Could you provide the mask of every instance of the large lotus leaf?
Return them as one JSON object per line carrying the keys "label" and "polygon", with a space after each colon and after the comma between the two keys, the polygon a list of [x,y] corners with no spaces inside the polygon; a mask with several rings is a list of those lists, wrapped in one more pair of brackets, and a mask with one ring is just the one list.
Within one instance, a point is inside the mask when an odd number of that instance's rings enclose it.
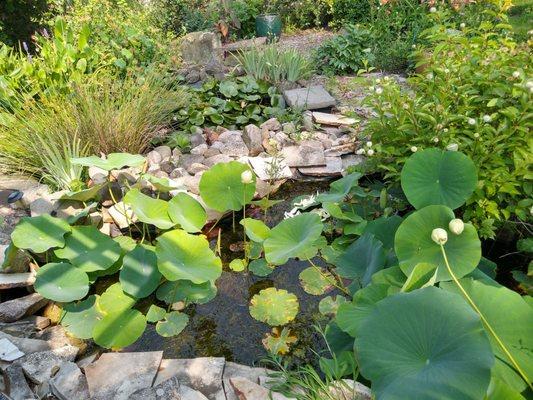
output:
{"label": "large lotus leaf", "polygon": [[128,166],[133,167],[142,166],[145,162],[145,158],[141,155],[125,153],[112,153],[107,155],[107,159],[104,159],[94,156],[79,158],[72,158],[71,160],[72,164],[90,167],[93,166],[109,171],[116,169],[120,169]]}
{"label": "large lotus leaf", "polygon": [[243,184],[241,180],[241,174],[245,171],[250,171],[247,166],[237,161],[233,161],[228,163],[218,163],[212,167],[202,175],[199,186],[200,194],[206,205],[210,208],[220,212],[224,212],[230,210],[240,210],[243,206],[251,201],[254,195],[256,186],[255,177],[253,177],[253,182],[249,184]]}
{"label": "large lotus leaf", "polygon": [[172,304],[181,301],[188,303],[192,303],[203,304],[208,302],[216,296],[217,289],[214,283],[210,281],[199,284],[196,284],[187,280],[180,280],[172,282],[166,282],[157,289],[156,296],[158,299],[167,303],[168,304]]}
{"label": "large lotus leaf", "polygon": [[[502,286],[495,286],[468,278],[459,281],[495,332],[501,340],[530,381],[533,376],[533,336],[530,331],[533,326],[533,310],[519,294]],[[493,351],[496,356],[496,363],[492,373],[512,388],[520,392],[526,388],[527,384],[514,369],[509,359],[487,329],[487,333],[491,341]],[[459,288],[452,282],[441,283],[443,289],[461,294]]]}
{"label": "large lotus leaf", "polygon": [[209,244],[205,237],[192,235],[182,230],[177,229],[166,233],[157,238],[156,252],[159,270],[165,278],[171,281],[182,280],[189,280],[196,284],[210,281],[214,281],[221,275],[222,269],[222,262],[209,247]]}
{"label": "large lotus leaf", "polygon": [[431,205],[443,205],[455,209],[463,205],[473,192],[477,183],[477,172],[474,162],[465,155],[459,152],[439,150],[434,148],[421,151],[414,154],[406,161],[401,174],[401,184],[406,197],[413,206],[418,209]]}
{"label": "large lotus leaf", "polygon": [[72,265],[67,263],[49,263],[39,268],[34,285],[36,291],[44,297],[51,300],[59,302],[68,302],[81,299],[86,296],[89,290],[89,279],[86,273]]}
{"label": "large lotus leaf", "polygon": [[168,202],[168,213],[171,219],[174,223],[179,224],[182,229],[188,232],[192,233],[201,231],[207,220],[207,215],[205,210],[201,204],[196,199],[185,193],[179,193]]}
{"label": "large lotus leaf", "polygon": [[258,258],[260,259],[253,260],[249,263],[248,268],[250,272],[257,276],[264,277],[268,276],[269,275],[273,272],[275,267],[271,266],[267,262],[264,258]]}
{"label": "large lotus leaf", "polygon": [[314,213],[306,213],[284,220],[271,230],[270,235],[264,242],[265,257],[269,264],[280,265],[285,264],[289,258],[295,258],[308,259],[314,257],[317,253],[318,249],[316,243],[321,236],[323,226],[319,216]]}
{"label": "large lotus leaf", "polygon": [[246,218],[242,220],[241,219],[240,223],[244,228],[247,236],[254,242],[261,243],[269,237],[270,233],[270,229],[263,221],[251,218]]}
{"label": "large lotus leaf", "polygon": [[131,308],[136,303],[136,299],[124,292],[120,283],[115,283],[107,288],[105,292],[97,299],[96,304],[97,309],[100,313],[105,315],[118,314],[126,310]]}
{"label": "large lotus leaf", "polygon": [[160,192],[163,193],[182,188],[185,189],[184,185],[176,181],[172,180],[168,178],[162,178],[149,174],[142,175],[142,179],[147,181],[152,184],[155,189]]}
{"label": "large lotus leaf", "polygon": [[370,233],[366,233],[354,242],[334,261],[337,268],[337,273],[342,277],[355,280],[357,288],[364,287],[370,283],[372,275],[385,267],[386,259],[386,254],[383,248],[383,244]]}
{"label": "large lotus leaf", "polygon": [[164,319],[167,313],[166,310],[154,304],[152,304],[149,309],[146,315],[147,322],[156,322],[161,320]]}
{"label": "large lotus leaf", "polygon": [[72,233],[66,237],[64,248],[55,250],[55,255],[61,259],[69,260],[72,264],[86,272],[105,270],[112,266],[120,257],[121,251],[119,244],[109,237],[99,231],[93,226],[76,226],[72,228]]}
{"label": "large lotus leaf", "polygon": [[182,332],[188,323],[189,319],[188,315],[180,312],[174,311],[167,314],[166,315],[164,320],[159,321],[156,325],[156,332],[161,336],[166,337],[170,337],[175,336]]}
{"label": "large lotus leaf", "polygon": [[134,297],[139,298],[143,298],[149,296],[158,286],[161,278],[161,274],[158,269],[157,264],[157,259],[153,246],[138,245],[136,248],[124,256],[122,268],[120,272],[120,281],[124,291]]}
{"label": "large lotus leaf", "polygon": [[514,390],[502,381],[499,379],[493,376],[487,391],[487,396],[484,400],[527,400],[520,393]]}
{"label": "large lotus leaf", "polygon": [[374,220],[368,222],[364,229],[364,233],[370,233],[374,235],[376,239],[380,240],[382,242],[385,249],[393,249],[394,245],[394,240],[396,232],[403,220],[402,218],[396,215],[389,217],[381,217]]}
{"label": "large lotus leaf", "polygon": [[399,266],[392,266],[379,271],[373,275],[371,279],[371,283],[376,284],[385,284],[390,287],[398,289],[397,290],[398,293],[403,286],[407,278]]}
{"label": "large lotus leaf", "polygon": [[85,300],[75,303],[70,303],[63,306],[61,317],[61,324],[69,334],[80,339],[88,339],[92,338],[93,330],[96,324],[102,316],[96,308],[95,303],[98,296],[92,295]]}
{"label": "large lotus leaf", "polygon": [[122,267],[123,256],[133,250],[137,245],[136,241],[132,238],[128,236],[118,236],[112,239],[119,244],[120,248],[120,252],[121,256],[112,266],[105,270],[100,270],[91,272],[88,274],[91,282],[95,281],[99,277],[112,275],[119,271]]}
{"label": "large lotus leaf", "polygon": [[300,272],[299,277],[300,282],[305,292],[314,295],[321,295],[325,293],[333,287],[331,283],[335,283],[335,280],[329,271],[322,269],[314,267],[308,267]]}
{"label": "large lotus leaf", "polygon": [[294,294],[290,293],[283,289],[277,289],[272,287],[270,288],[264,289],[252,297],[249,309],[252,316],[255,319],[266,323],[272,326],[277,326],[284,325],[293,320],[297,315],[299,307],[298,299]]}
{"label": "large lotus leaf", "polygon": [[436,266],[433,264],[421,263],[416,265],[414,269],[413,269],[402,287],[402,292],[407,292],[415,290],[421,288],[434,285],[436,277]]}
{"label": "large lotus leaf", "polygon": [[36,253],[42,253],[52,248],[58,247],[62,247],[65,243],[64,235],[72,230],[67,222],[61,219],[53,217],[47,214],[35,217],[23,217],[17,225],[11,235],[12,242],[17,248],[30,250]]}
{"label": "large lotus leaf", "polygon": [[124,203],[130,205],[135,215],[137,216],[138,220],[145,223],[154,225],[161,229],[171,229],[175,224],[170,218],[168,212],[168,202],[159,199],[155,199],[142,193],[137,189],[131,189],[124,197]]}
{"label": "large lotus leaf", "polygon": [[334,296],[328,296],[320,300],[318,307],[321,314],[326,315],[336,315],[338,310],[341,305],[347,302],[346,297],[339,295]]}
{"label": "large lotus leaf", "polygon": [[401,293],[387,298],[377,303],[372,311],[359,327],[355,343],[362,375],[372,382],[372,389],[377,398],[385,400],[425,399],[454,400],[478,400],[483,398],[489,385],[494,358],[488,338],[476,313],[458,296],[434,287],[430,287],[407,293]]}
{"label": "large lotus leaf", "polygon": [[395,241],[395,250],[401,268],[405,275],[409,276],[418,263],[429,263],[437,266],[437,282],[451,279],[446,267],[440,246],[431,239],[432,229],[439,228],[445,229],[448,233],[448,239],[444,246],[449,263],[455,275],[460,278],[466,275],[475,269],[481,259],[481,244],[475,228],[470,223],[465,223],[463,232],[460,236],[449,232],[448,227],[450,221],[455,218],[453,211],[447,207],[435,205],[426,207],[413,213],[407,217],[397,230]]}
{"label": "large lotus leaf", "polygon": [[357,185],[359,179],[362,175],[361,173],[355,172],[335,181],[336,182],[331,183],[329,192],[320,194],[317,198],[317,200],[324,203],[327,202],[335,203],[343,201],[343,200],[353,187]]}
{"label": "large lotus leaf", "polygon": [[67,192],[61,196],[61,200],[71,200],[83,202],[86,202],[93,199],[99,199],[101,190],[108,184],[103,182],[103,184],[95,185],[90,188],[74,192]]}
{"label": "large lotus leaf", "polygon": [[126,309],[119,313],[108,314],[96,323],[93,332],[93,336],[95,343],[105,348],[120,349],[134,343],[143,333],[147,324],[145,316],[137,310],[131,309]]}

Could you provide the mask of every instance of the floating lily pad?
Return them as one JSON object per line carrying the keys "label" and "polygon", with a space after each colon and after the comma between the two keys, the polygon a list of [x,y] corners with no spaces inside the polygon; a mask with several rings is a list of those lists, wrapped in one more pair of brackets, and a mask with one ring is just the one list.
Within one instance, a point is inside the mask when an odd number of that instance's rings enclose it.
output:
{"label": "floating lily pad", "polygon": [[285,327],[281,329],[278,327],[274,327],[271,333],[267,333],[262,341],[264,347],[272,354],[278,355],[282,355],[287,354],[290,350],[290,346],[298,341],[297,336],[292,334],[289,328]]}
{"label": "floating lily pad", "polygon": [[159,269],[165,278],[171,281],[180,280],[189,280],[195,283],[201,283],[209,281],[214,281],[221,275],[222,269],[222,262],[209,247],[209,244],[205,237],[192,235],[180,229],[177,229],[160,235],[157,240],[156,251]]}
{"label": "floating lily pad", "polygon": [[293,320],[297,315],[299,307],[298,299],[294,294],[290,293],[283,289],[277,289],[272,287],[270,288],[264,289],[252,297],[250,305],[250,313],[254,319],[267,323],[272,326],[277,326],[284,325]]}
{"label": "floating lily pad", "polygon": [[333,287],[331,282],[336,282],[330,272],[324,269],[317,268],[313,267],[308,267],[302,271],[299,275],[300,282],[304,290],[308,293],[314,295],[321,295],[327,292]]}
{"label": "floating lily pad", "polygon": [[97,299],[96,304],[97,310],[102,314],[107,315],[114,314],[118,314],[125,310],[129,309],[134,306],[137,300],[133,297],[129,295],[124,292],[120,283],[115,283],[107,288],[105,292]]}
{"label": "floating lily pad", "polygon": [[328,296],[320,300],[319,305],[319,312],[324,315],[336,315],[339,307],[343,304],[347,302],[347,300],[344,296],[339,295],[335,296]]}
{"label": "floating lily pad", "polygon": [[133,167],[141,166],[145,163],[145,159],[142,155],[125,153],[112,153],[107,155],[106,159],[95,156],[79,158],[71,158],[71,164],[89,167],[94,166],[109,171],[116,169],[120,169],[128,166]]}
{"label": "floating lily pad", "polygon": [[157,287],[161,279],[161,274],[158,269],[157,264],[157,259],[153,246],[138,245],[136,248],[124,256],[123,261],[123,266],[120,272],[120,281],[124,291],[134,297],[139,298],[143,298],[149,296]]}
{"label": "floating lily pad", "polygon": [[152,304],[149,309],[146,315],[146,318],[147,322],[151,322],[153,323],[161,320],[165,318],[166,312],[166,310],[160,307],[153,304]]}
{"label": "floating lily pad", "polygon": [[213,282],[210,281],[199,284],[195,284],[187,280],[180,280],[173,282],[166,282],[157,289],[156,296],[158,299],[167,303],[168,304],[172,304],[181,301],[188,303],[192,303],[203,304],[208,302],[216,296],[217,289]]}
{"label": "floating lily pad", "polygon": [[230,262],[229,267],[232,271],[239,272],[241,272],[245,270],[246,268],[246,264],[245,260],[241,259],[234,259]]}
{"label": "floating lily pad", "polygon": [[170,218],[168,212],[168,202],[158,199],[154,199],[142,193],[137,189],[131,189],[124,197],[124,203],[130,205],[134,213],[137,217],[139,221],[156,226],[161,229],[171,229],[175,224]]}
{"label": "floating lily pad", "polygon": [[120,257],[121,253],[120,246],[112,239],[99,231],[93,226],[76,226],[72,228],[72,233],[66,237],[64,248],[54,250],[55,254],[58,258],[68,260],[77,267],[86,272],[105,270],[112,266]]}
{"label": "floating lily pad", "polygon": [[36,291],[44,297],[51,300],[59,302],[68,302],[81,299],[86,296],[89,290],[89,279],[86,273],[72,265],[67,263],[49,263],[39,268],[34,285]]}
{"label": "floating lily pad", "polygon": [[144,315],[137,310],[131,309],[127,309],[118,313],[114,313],[106,315],[99,321],[96,324],[93,331],[93,336],[95,343],[105,348],[118,349],[123,348],[135,342],[144,332],[147,323]]}
{"label": "floating lily pad", "polygon": [[95,303],[98,296],[92,295],[85,300],[75,303],[65,304],[63,307],[61,317],[61,324],[69,334],[80,339],[88,339],[92,338],[94,327],[102,316],[96,308]]}
{"label": "floating lily pad", "polygon": [[270,233],[270,229],[263,221],[255,219],[250,218],[246,218],[242,220],[241,219],[240,223],[245,229],[246,234],[252,241],[256,242],[261,243],[269,237]]}
{"label": "floating lily pad", "polygon": [[144,174],[141,178],[152,184],[158,192],[164,193],[184,187],[180,184],[168,178],[162,178],[149,174]]}
{"label": "floating lily pad", "polygon": [[276,265],[280,265],[284,264],[291,258],[295,258],[308,259],[313,257],[317,254],[318,250],[317,242],[321,237],[323,226],[319,216],[314,213],[306,213],[284,220],[271,230],[270,235],[264,242],[265,257],[268,263]]}
{"label": "floating lily pad", "polygon": [[35,217],[23,217],[17,225],[11,235],[12,242],[18,248],[32,251],[35,253],[42,253],[52,248],[61,247],[65,245],[65,241],[64,236],[72,230],[67,222],[61,219],[53,217],[47,214]]}
{"label": "floating lily pad", "polygon": [[174,311],[167,314],[166,315],[164,320],[159,321],[156,325],[156,330],[159,335],[165,337],[170,337],[175,336],[182,332],[185,327],[187,326],[189,319],[188,315],[177,311]]}
{"label": "floating lily pad", "polygon": [[204,208],[196,199],[185,193],[179,193],[171,199],[168,204],[168,213],[171,219],[174,223],[179,224],[182,229],[190,233],[199,232],[205,224],[207,219],[207,214]]}
{"label": "floating lily pad", "polygon": [[251,261],[248,267],[250,272],[257,276],[264,277],[265,277],[269,275],[273,272],[275,267],[268,264],[266,260],[263,258],[259,258],[261,259],[253,260]]}

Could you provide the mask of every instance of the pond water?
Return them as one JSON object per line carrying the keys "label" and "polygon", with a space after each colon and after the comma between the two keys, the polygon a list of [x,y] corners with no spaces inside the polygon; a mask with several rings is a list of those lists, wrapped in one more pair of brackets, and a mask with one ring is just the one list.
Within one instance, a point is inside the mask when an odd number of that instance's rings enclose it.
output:
{"label": "pond water", "polygon": [[[242,231],[238,224],[234,233],[232,229],[231,218],[222,223],[222,257],[225,267],[221,277],[217,281],[218,292],[216,297],[206,304],[189,306],[185,311],[190,317],[189,325],[177,337],[163,338],[156,333],[154,325],[150,325],[139,340],[123,351],[137,351],[164,350],[164,358],[188,358],[204,356],[220,356],[239,363],[253,365],[268,355],[261,341],[266,332],[270,332],[271,327],[252,318],[248,308],[249,302],[253,295],[268,287],[284,288],[298,297],[300,308],[297,318],[287,326],[298,336],[298,342],[292,347],[293,353],[303,360],[311,358],[313,354],[310,349],[318,352],[326,346],[312,324],[325,322],[318,312],[318,303],[322,297],[309,295],[301,287],[298,276],[301,271],[309,266],[307,262],[291,260],[287,264],[277,267],[272,274],[264,278],[241,272],[233,272],[226,267],[233,258],[242,258],[242,253],[230,251],[230,244],[242,241]],[[291,208],[290,203],[295,196],[327,190],[329,183],[322,181],[286,183],[272,198],[285,200],[268,210],[267,224],[272,227],[282,219],[284,212]]]}

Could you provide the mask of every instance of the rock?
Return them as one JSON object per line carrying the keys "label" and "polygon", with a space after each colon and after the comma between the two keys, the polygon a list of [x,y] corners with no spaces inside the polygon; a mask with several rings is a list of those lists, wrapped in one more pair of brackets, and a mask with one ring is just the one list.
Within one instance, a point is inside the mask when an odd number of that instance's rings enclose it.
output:
{"label": "rock", "polygon": [[225,396],[222,384],[222,379],[225,362],[225,358],[204,357],[192,359],[167,359],[162,361],[155,382],[156,385],[174,376],[178,378],[179,382],[200,392],[211,400],[225,400]]}
{"label": "rock", "polygon": [[93,184],[97,185],[102,184],[106,182],[108,178],[108,171],[105,170],[101,168],[94,166],[90,166],[88,169],[88,174],[90,179],[92,180]]}
{"label": "rock", "polygon": [[330,137],[330,136],[322,132],[315,132],[313,135],[313,139],[317,140],[321,142],[324,149],[328,149],[332,147],[333,143],[333,141]]}
{"label": "rock", "polygon": [[234,391],[235,396],[239,400],[288,400],[290,399],[280,393],[272,392],[268,389],[263,387],[258,384],[253,382],[250,380],[243,377],[234,377],[229,379],[230,384]]}
{"label": "rock", "polygon": [[358,122],[356,119],[339,115],[332,114],[319,112],[313,112],[312,114],[315,122],[319,124],[334,126],[347,125],[353,125]]}
{"label": "rock", "polygon": [[200,155],[204,156],[205,153],[208,148],[206,142],[195,147],[190,150],[190,154],[196,155]]}
{"label": "rock", "polygon": [[238,400],[238,398],[235,394],[230,383],[230,379],[239,377],[247,379],[254,383],[259,384],[259,376],[267,376],[268,370],[264,368],[254,368],[246,366],[231,362],[226,362],[226,364],[223,375],[223,380],[224,386],[226,390],[226,396],[227,400]]}
{"label": "rock", "polygon": [[182,155],[181,149],[177,147],[172,150],[171,162],[175,164],[177,164],[179,161]]}
{"label": "rock", "polygon": [[205,151],[204,156],[205,158],[209,158],[213,156],[221,154],[219,149],[211,147]]}
{"label": "rock", "polygon": [[23,297],[0,303],[0,322],[11,322],[16,321],[25,316],[31,315],[46,305],[49,301],[39,294],[37,293],[33,293]]}
{"label": "rock", "polygon": [[320,142],[312,141],[305,141],[296,146],[289,146],[282,149],[281,153],[286,163],[289,167],[301,167],[325,165],[324,151]]}
{"label": "rock", "polygon": [[37,198],[29,204],[30,212],[30,216],[34,217],[46,214],[51,214],[55,212],[58,208],[60,204],[59,199],[54,196],[53,198],[51,194],[46,194],[41,197]]}
{"label": "rock", "polygon": [[294,108],[310,110],[325,108],[335,106],[336,102],[334,98],[327,92],[323,86],[319,85],[306,88],[301,88],[289,90],[285,90],[283,94],[288,106]]}
{"label": "rock", "polygon": [[50,388],[53,394],[60,400],[78,400],[89,399],[90,396],[86,379],[84,375],[76,364],[72,362],[64,362],[60,367],[58,372],[56,374],[50,381]]}
{"label": "rock", "polygon": [[199,173],[193,176],[188,175],[188,176],[182,178],[178,178],[183,181],[183,183],[189,192],[196,194],[199,194],[199,184],[202,174],[202,172]]}
{"label": "rock", "polygon": [[180,388],[180,392],[181,400],[210,400],[200,392],[193,389],[185,385],[181,385]]}
{"label": "rock", "polygon": [[131,394],[141,389],[151,387],[162,359],[162,351],[154,352],[126,353],[105,353],[95,362],[84,368],[87,380],[90,394],[92,400],[128,400]]}
{"label": "rock", "polygon": [[21,363],[22,368],[25,374],[30,380],[36,384],[41,384],[44,382],[48,382],[65,361],[74,361],[74,360],[78,352],[78,347],[68,345],[57,349],[34,353],[26,356]]}
{"label": "rock", "polygon": [[95,352],[82,358],[77,361],[76,362],[76,363],[80,369],[83,369],[92,363],[99,357],[101,353],[98,351]]}
{"label": "rock", "polygon": [[273,134],[273,139],[277,141],[282,147],[287,145],[291,143],[292,142],[288,135],[281,131],[279,132],[275,132],[274,136]]}
{"label": "rock", "polygon": [[200,81],[201,79],[200,71],[199,71],[195,69],[191,69],[187,74],[185,77],[186,81],[190,84],[194,84]]}
{"label": "rock", "polygon": [[72,336],[67,335],[65,329],[60,325],[55,325],[47,328],[35,334],[34,337],[39,339],[44,340],[52,344],[54,349],[67,346],[73,346],[78,348],[81,354],[87,347],[87,342],[81,339],[76,338]]}
{"label": "rock", "polygon": [[347,143],[340,145],[331,147],[331,148],[326,150],[324,153],[325,156],[340,156],[342,155],[354,153],[355,149],[355,143]]}
{"label": "rock", "polygon": [[194,175],[198,174],[197,173],[205,171],[209,169],[206,165],[198,163],[194,163],[189,167],[188,172],[189,172]]}
{"label": "rock", "polygon": [[282,131],[289,136],[295,133],[296,133],[296,127],[294,123],[292,122],[282,123]]}
{"label": "rock", "polygon": [[0,360],[5,361],[11,362],[24,356],[25,354],[19,350],[19,348],[15,345],[7,338],[2,338],[0,341]]}
{"label": "rock", "polygon": [[336,398],[342,399],[355,400],[371,400],[372,396],[371,389],[360,383],[349,379],[343,379],[342,383],[338,381],[332,383],[329,388],[330,393]]}
{"label": "rock", "polygon": [[267,181],[288,178],[292,178],[292,173],[289,167],[284,160],[280,158],[266,157],[249,157],[248,160],[254,172],[260,180]]}
{"label": "rock", "polygon": [[320,177],[333,176],[341,176],[343,169],[343,165],[342,160],[340,156],[336,156],[332,157],[325,157],[326,162],[326,166],[310,167],[298,167],[299,172],[304,175]]}
{"label": "rock", "polygon": [[141,168],[135,167],[130,167],[122,169],[116,170],[111,170],[110,173],[111,177],[118,181],[122,186],[126,183],[133,184],[140,178]]}
{"label": "rock", "polygon": [[346,126],[337,127],[325,126],[321,128],[323,132],[324,132],[328,135],[333,138],[333,137],[337,138],[345,134],[341,128],[350,128]]}
{"label": "rock", "polygon": [[129,398],[129,400],[182,400],[182,397],[180,393],[180,383],[177,377],[173,377],[155,386],[139,390],[132,394]]}
{"label": "rock", "polygon": [[205,165],[210,168],[211,167],[216,164],[221,163],[226,163],[232,161],[232,159],[229,155],[225,154],[219,154],[206,159],[204,162]]}
{"label": "rock", "polygon": [[16,364],[12,364],[4,370],[4,377],[6,381],[6,385],[8,389],[8,394],[12,400],[24,400],[35,399],[37,398],[32,391],[29,386],[26,380],[22,369],[20,365]]}
{"label": "rock", "polygon": [[348,155],[344,155],[341,157],[342,163],[342,167],[343,171],[345,171],[351,166],[357,165],[362,163],[364,160],[364,156],[360,155],[350,154],[346,154]]}
{"label": "rock", "polygon": [[160,178],[164,179],[169,178],[169,176],[165,171],[159,170],[153,172],[153,176],[157,177],[155,178]]}
{"label": "rock", "polygon": [[168,161],[163,161],[159,166],[161,171],[167,174],[167,175],[171,173],[175,168],[175,166],[172,162]]}
{"label": "rock", "polygon": [[185,170],[189,171],[190,166],[195,163],[199,163],[200,164],[204,163],[204,157],[201,155],[187,154],[183,154],[180,160],[180,166],[184,168]]}
{"label": "rock", "polygon": [[206,65],[215,58],[220,50],[221,46],[219,35],[214,32],[201,31],[197,32],[193,32],[186,35],[181,39],[180,46],[181,57],[185,64],[202,65]]}
{"label": "rock", "polygon": [[304,112],[302,116],[302,121],[304,129],[308,131],[312,131],[314,130],[314,126],[313,117],[311,112]]}
{"label": "rock", "polygon": [[9,289],[19,287],[25,287],[33,285],[35,281],[35,273],[32,272],[28,273],[10,273],[8,274],[4,273],[0,273],[0,289]]}
{"label": "rock", "polygon": [[260,125],[261,130],[262,129],[265,129],[271,131],[278,131],[282,129],[281,123],[279,122],[277,118],[271,118],[269,119]]}
{"label": "rock", "polygon": [[151,151],[147,154],[146,158],[150,166],[157,165],[159,165],[163,160],[163,159],[160,153],[154,150],[152,151]]}
{"label": "rock", "polygon": [[129,226],[137,221],[137,218],[132,209],[131,206],[127,205],[122,201],[115,204],[111,207],[107,209],[107,211],[111,217],[113,221],[120,229],[124,229],[129,227]]}
{"label": "rock", "polygon": [[50,325],[50,319],[45,317],[37,316],[30,316],[15,322],[9,323],[0,323],[0,330],[11,335],[19,337],[29,337],[37,331],[44,329]]}
{"label": "rock", "polygon": [[[14,247],[10,249],[9,245],[0,245],[0,264],[2,267],[2,272],[7,273],[24,273],[29,270],[30,258],[28,254],[24,251],[19,249],[15,249]],[[9,254],[6,260],[6,252],[11,250],[15,254]]]}
{"label": "rock", "polygon": [[215,149],[220,151],[225,147],[224,143],[223,143],[219,141],[214,141],[211,145],[210,149]]}
{"label": "rock", "polygon": [[192,148],[198,147],[199,146],[203,144],[207,144],[206,140],[204,136],[201,131],[196,133],[195,133],[190,136],[189,139],[191,147]]}
{"label": "rock", "polygon": [[171,158],[172,154],[172,150],[169,146],[163,145],[161,146],[155,147],[153,151],[159,153],[161,157],[162,161],[169,161]]}
{"label": "rock", "polygon": [[244,127],[242,138],[248,148],[250,156],[256,156],[263,151],[261,129],[255,125],[251,124]]}
{"label": "rock", "polygon": [[179,167],[180,168],[176,168],[170,173],[169,177],[172,179],[174,179],[189,175],[187,171],[183,168]]}
{"label": "rock", "polygon": [[[243,156],[248,156],[249,150],[244,141],[242,135],[241,131],[226,131],[219,135],[219,140],[223,145],[223,147],[219,149],[221,153],[230,156],[238,157]],[[219,147],[217,144],[217,148]]]}
{"label": "rock", "polygon": [[47,342],[42,340],[23,338],[16,337],[6,333],[0,331],[0,339],[6,338],[7,339],[20,349],[23,353],[28,354],[45,351],[60,347],[55,343],[51,342]]}

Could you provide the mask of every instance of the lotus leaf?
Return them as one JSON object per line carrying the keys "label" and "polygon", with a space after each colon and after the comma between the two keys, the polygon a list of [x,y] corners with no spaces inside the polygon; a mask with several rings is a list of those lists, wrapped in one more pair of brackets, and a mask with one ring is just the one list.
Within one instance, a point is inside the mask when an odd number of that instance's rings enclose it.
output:
{"label": "lotus leaf", "polygon": [[39,268],[34,285],[36,291],[44,297],[51,300],[59,302],[68,302],[80,299],[86,296],[89,290],[89,279],[86,273],[68,263],[49,263]]}
{"label": "lotus leaf", "polygon": [[120,349],[134,343],[143,333],[146,327],[146,320],[143,314],[137,310],[131,309],[125,309],[118,313],[112,313],[105,316],[99,321],[95,325],[93,332],[94,341],[100,346],[113,349]]}
{"label": "lotus leaf", "polygon": [[336,315],[338,310],[341,305],[347,302],[347,299],[343,296],[338,295],[334,296],[328,296],[320,300],[318,307],[321,314],[326,315]]}
{"label": "lotus leaf", "polygon": [[102,316],[101,315],[96,308],[95,303],[98,296],[92,295],[86,299],[77,303],[64,304],[61,316],[61,324],[69,334],[80,339],[92,339],[94,326]]}
{"label": "lotus leaf", "polygon": [[357,184],[359,179],[363,175],[357,172],[348,175],[331,183],[329,193],[323,193],[318,196],[317,200],[324,203],[326,202],[337,203],[343,201],[344,199]]}
{"label": "lotus leaf", "polygon": [[256,260],[252,260],[249,265],[249,271],[253,273],[254,275],[262,277],[265,277],[269,275],[273,272],[274,268],[274,267],[269,265],[264,258],[261,258]]}
{"label": "lotus leaf", "polygon": [[137,167],[143,165],[145,162],[145,158],[141,155],[125,153],[112,153],[107,155],[107,159],[103,159],[96,156],[93,156],[81,158],[72,158],[71,160],[72,164],[89,167],[94,166],[109,171],[116,169],[120,169],[128,166],[131,167]]}
{"label": "lotus leaf", "polygon": [[242,220],[241,219],[240,223],[245,229],[246,234],[253,242],[261,243],[269,237],[270,233],[270,229],[263,221],[255,219],[250,218],[246,218]]}
{"label": "lotus leaf", "polygon": [[156,330],[159,335],[165,337],[170,337],[175,336],[182,332],[185,327],[187,326],[189,319],[188,315],[177,311],[172,311],[174,312],[167,313],[164,320],[159,321],[156,325]]}
{"label": "lotus leaf", "polygon": [[95,185],[89,188],[80,191],[72,192],[68,192],[62,195],[61,198],[63,200],[71,200],[83,202],[86,202],[93,199],[97,199],[100,197],[100,193],[103,188],[107,186],[107,183],[102,183],[104,184]]}
{"label": "lotus leaf", "polygon": [[152,304],[149,309],[146,315],[147,322],[156,322],[161,320],[165,318],[166,314],[166,310],[160,307],[153,304]]}
{"label": "lotus leaf", "polygon": [[217,289],[213,282],[210,281],[199,284],[195,284],[187,280],[180,280],[173,282],[166,282],[157,289],[156,296],[158,299],[167,303],[168,304],[172,304],[181,301],[188,303],[194,303],[203,304],[208,302],[216,296]]}
{"label": "lotus leaf", "polygon": [[71,232],[71,228],[66,221],[45,214],[37,217],[23,217],[17,225],[11,235],[12,242],[18,248],[32,251],[35,253],[42,253],[52,248],[65,246],[64,234]]}
{"label": "lotus leaf", "polygon": [[402,292],[407,292],[424,287],[431,286],[435,283],[436,275],[436,266],[433,264],[423,263],[419,263],[415,267],[409,275],[406,281],[402,287]]}
{"label": "lotus leaf", "polygon": [[129,295],[124,292],[120,283],[115,283],[107,288],[96,301],[96,305],[97,309],[101,314],[108,315],[115,314],[113,315],[119,314],[124,311],[130,309],[136,303],[136,299]]}
{"label": "lotus leaf", "polygon": [[329,271],[315,267],[308,267],[300,272],[299,277],[300,282],[304,290],[308,293],[314,295],[321,295],[329,291],[332,287],[332,281],[334,284],[335,280]]}
{"label": "lotus leaf", "polygon": [[97,209],[98,203],[94,202],[89,204],[83,209],[77,213],[73,215],[67,216],[66,220],[68,224],[73,225],[77,223],[79,221],[85,218],[91,213]]}
{"label": "lotus leaf", "polygon": [[246,261],[242,259],[234,259],[230,262],[229,267],[230,269],[236,272],[241,272],[245,270],[246,268]]}
{"label": "lotus leaf", "polygon": [[196,199],[185,193],[179,193],[171,199],[168,204],[168,213],[171,219],[174,223],[179,224],[182,229],[190,233],[199,232],[205,224],[207,219],[207,215],[205,210],[201,204]]}
{"label": "lotus leaf", "polygon": [[161,229],[171,229],[175,224],[170,218],[168,212],[168,202],[158,199],[154,199],[142,193],[137,189],[131,189],[124,197],[124,203],[130,205],[135,215],[137,216],[138,220],[145,223],[154,225]]}
{"label": "lotus leaf", "polygon": [[293,320],[297,315],[299,307],[298,299],[294,294],[290,293],[283,289],[277,289],[272,287],[270,288],[264,289],[252,297],[250,305],[250,312],[253,318],[266,323],[272,326],[277,326],[284,325]]}
{"label": "lotus leaf", "polygon": [[136,298],[143,298],[149,296],[158,286],[161,278],[161,274],[158,269],[157,264],[157,259],[153,246],[138,245],[135,249],[125,255],[123,259],[123,266],[120,272],[120,280],[123,290],[127,293]]}
{"label": "lotus leaf", "polygon": [[289,328],[285,327],[281,328],[277,327],[274,327],[271,333],[267,333],[262,341],[264,348],[272,354],[277,355],[282,355],[287,354],[290,350],[290,346],[298,341],[298,337],[292,334]]}
{"label": "lotus leaf", "polygon": [[163,193],[182,188],[185,189],[184,185],[181,184],[168,178],[164,178],[157,177],[151,174],[144,174],[141,178],[152,184],[155,189],[160,192]]}
{"label": "lotus leaf", "polygon": [[371,221],[366,225],[363,233],[369,233],[373,234],[375,238],[382,242],[385,249],[393,249],[394,245],[394,240],[396,232],[401,223],[403,219],[396,215],[389,217],[381,217]]}

